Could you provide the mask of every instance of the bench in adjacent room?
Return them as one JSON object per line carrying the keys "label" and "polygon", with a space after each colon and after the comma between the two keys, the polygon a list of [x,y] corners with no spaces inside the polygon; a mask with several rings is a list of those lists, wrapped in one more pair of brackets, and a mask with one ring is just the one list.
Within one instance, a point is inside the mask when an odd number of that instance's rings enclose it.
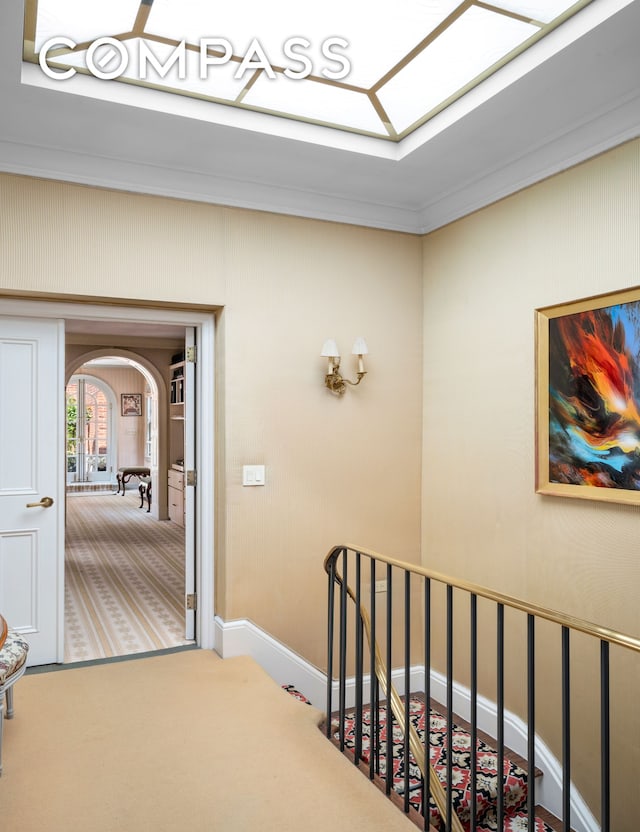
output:
{"label": "bench in adjacent room", "polygon": [[140,477],[139,491],[141,503],[139,507],[142,508],[146,496],[148,507],[146,511],[150,513],[152,493],[152,481],[150,477]]}
{"label": "bench in adjacent room", "polygon": [[144,477],[150,477],[150,468],[142,466],[126,466],[118,468],[117,477],[117,483],[118,487],[115,493],[119,494],[122,488],[122,494],[124,497],[125,489],[125,484],[134,476],[139,480]]}

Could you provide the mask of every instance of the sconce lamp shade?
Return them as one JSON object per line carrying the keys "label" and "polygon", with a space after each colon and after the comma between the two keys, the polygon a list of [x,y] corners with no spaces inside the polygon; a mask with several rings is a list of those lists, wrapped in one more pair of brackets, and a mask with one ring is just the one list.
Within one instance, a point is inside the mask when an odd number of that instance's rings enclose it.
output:
{"label": "sconce lamp shade", "polygon": [[354,342],[352,353],[357,356],[357,380],[353,381],[343,377],[340,372],[340,355],[336,341],[328,338],[323,345],[321,355],[327,358],[327,368],[325,376],[325,386],[335,395],[342,396],[348,385],[354,387],[359,385],[367,373],[364,367],[364,355],[368,353],[368,348],[364,338],[359,335]]}
{"label": "sconce lamp shade", "polygon": [[364,338],[360,336],[361,337],[357,337],[353,345],[352,354],[357,355],[363,355],[368,354],[368,348],[366,342]]}
{"label": "sconce lamp shade", "polygon": [[327,339],[322,347],[321,356],[326,357],[340,357],[336,341],[333,339]]}

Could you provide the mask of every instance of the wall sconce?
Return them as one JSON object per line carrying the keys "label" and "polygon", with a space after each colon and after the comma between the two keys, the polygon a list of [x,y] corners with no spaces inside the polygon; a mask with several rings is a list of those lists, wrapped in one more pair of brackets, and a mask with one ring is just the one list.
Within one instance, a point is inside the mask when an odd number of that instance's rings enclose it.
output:
{"label": "wall sconce", "polygon": [[339,371],[340,363],[340,355],[335,339],[327,339],[322,348],[321,356],[327,357],[328,361],[327,373],[325,377],[325,386],[333,393],[340,396],[344,394],[347,384],[354,386],[358,385],[366,373],[364,369],[364,363],[363,356],[369,352],[364,337],[356,337],[351,353],[358,356],[358,362],[357,381],[351,381],[342,377]]}

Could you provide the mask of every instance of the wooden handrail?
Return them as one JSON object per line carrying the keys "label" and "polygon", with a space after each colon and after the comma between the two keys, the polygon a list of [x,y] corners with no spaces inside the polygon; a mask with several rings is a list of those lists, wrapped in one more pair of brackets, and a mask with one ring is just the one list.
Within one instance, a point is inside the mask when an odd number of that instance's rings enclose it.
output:
{"label": "wooden handrail", "polygon": [[490,589],[465,580],[456,578],[415,565],[382,555],[374,551],[348,544],[332,547],[324,561],[325,572],[329,573],[329,564],[332,559],[346,549],[356,552],[385,564],[397,567],[412,573],[470,593],[497,603],[581,632],[612,644],[624,647],[640,653],[640,639],[618,631],[526,601]]}

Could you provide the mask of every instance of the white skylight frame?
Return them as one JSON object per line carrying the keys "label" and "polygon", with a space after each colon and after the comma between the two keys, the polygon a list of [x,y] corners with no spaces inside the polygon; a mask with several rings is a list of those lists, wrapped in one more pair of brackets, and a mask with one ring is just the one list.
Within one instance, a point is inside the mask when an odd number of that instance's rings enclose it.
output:
{"label": "white skylight frame", "polygon": [[[50,38],[66,36],[76,45],[50,50],[45,66],[51,73],[71,69],[85,75],[96,75],[87,62],[89,48],[97,38],[110,37],[121,43],[129,64],[116,80],[219,105],[399,143],[594,0],[497,0],[491,4],[478,0],[396,0],[392,7],[383,1],[345,3],[341,0],[326,0],[321,6],[281,0],[277,16],[270,3],[216,5],[208,0],[116,0],[99,5],[103,17],[94,18],[96,4],[81,0],[25,0],[24,60],[37,63],[42,44]],[[456,42],[456,33],[464,30],[472,45],[458,37],[461,53],[453,58],[459,71],[462,59],[475,58],[467,74],[459,72],[455,82],[440,83],[440,95],[422,95],[424,71],[438,72],[439,60],[447,57]],[[145,80],[138,77],[136,69],[141,44],[164,61],[185,39],[183,77],[178,77],[177,64],[162,78],[152,67]],[[202,38],[212,36],[212,25],[220,26],[213,34],[230,42],[232,50],[229,61],[209,68],[206,81],[197,76]],[[254,59],[267,58],[268,66],[253,70],[242,63],[243,51],[257,40],[260,51],[253,54]],[[308,48],[296,43],[289,53],[272,56],[280,41],[301,37],[310,42]],[[308,69],[298,57],[301,51],[314,66],[308,77],[291,79],[285,74]],[[326,77],[342,67],[334,55],[343,56],[351,66],[351,72],[343,78]],[[334,44],[323,54],[321,45],[344,32],[349,47]],[[489,31],[502,30],[506,36],[503,47],[492,47]],[[93,53],[98,66],[110,48],[109,43]],[[96,81],[94,85],[97,98],[107,81]],[[198,19],[204,19],[203,34],[199,33]],[[174,25],[178,30],[172,39],[169,35]],[[288,21],[278,29],[274,21]],[[209,49],[207,54],[224,56]],[[104,61],[107,72],[112,63]],[[242,78],[232,77],[242,70]]]}

